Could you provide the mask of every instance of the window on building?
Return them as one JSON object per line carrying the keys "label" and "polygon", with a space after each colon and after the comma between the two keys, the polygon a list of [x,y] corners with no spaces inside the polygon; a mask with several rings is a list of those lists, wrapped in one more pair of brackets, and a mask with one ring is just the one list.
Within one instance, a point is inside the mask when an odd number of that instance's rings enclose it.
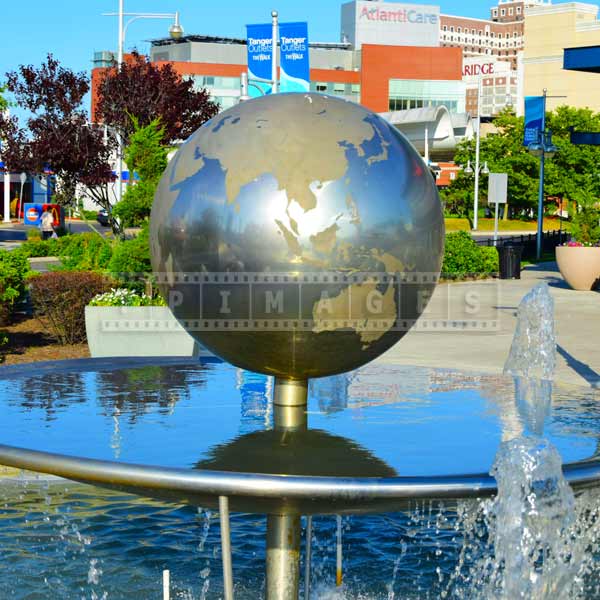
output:
{"label": "window on building", "polygon": [[498,11],[496,8],[492,10],[493,17],[497,17],[498,15]]}
{"label": "window on building", "polygon": [[482,36],[482,30],[478,30],[478,35],[481,36]]}
{"label": "window on building", "polygon": [[447,25],[444,25],[443,27],[443,31],[447,31]]}
{"label": "window on building", "polygon": [[457,33],[461,33],[462,31],[461,27],[457,27]]}
{"label": "window on building", "polygon": [[318,82],[315,84],[315,88],[317,92],[327,92],[328,87],[327,84],[327,83],[322,82]]}
{"label": "window on building", "polygon": [[454,26],[450,26],[450,32],[454,32]]}
{"label": "window on building", "polygon": [[460,81],[428,80],[401,80],[391,79],[389,83],[389,104],[390,110],[403,110],[438,106],[443,105],[452,111],[465,112],[466,93],[464,83]]}
{"label": "window on building", "polygon": [[517,6],[516,9],[516,14],[519,15],[521,14],[521,6]]}
{"label": "window on building", "polygon": [[503,18],[506,14],[506,9],[504,8],[502,8],[500,12],[500,13]]}
{"label": "window on building", "polygon": [[513,7],[509,7],[508,12],[509,16],[512,16],[513,14]]}
{"label": "window on building", "polygon": [[456,178],[456,173],[452,171],[449,174],[450,181],[451,180],[455,180]]}

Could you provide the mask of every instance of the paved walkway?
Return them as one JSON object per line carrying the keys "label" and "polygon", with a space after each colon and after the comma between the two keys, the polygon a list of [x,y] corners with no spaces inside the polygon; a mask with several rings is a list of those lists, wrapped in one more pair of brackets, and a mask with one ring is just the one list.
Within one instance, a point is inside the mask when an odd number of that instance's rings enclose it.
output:
{"label": "paved walkway", "polygon": [[[397,364],[457,368],[475,371],[501,372],[510,348],[516,323],[516,310],[523,296],[537,283],[547,282],[555,302],[555,315],[558,350],[556,380],[581,385],[589,385],[600,388],[600,292],[574,292],[563,281],[554,263],[545,263],[524,269],[521,280],[502,280],[442,284],[437,287],[420,326],[411,331],[394,347],[377,360]],[[468,322],[467,328],[453,327],[452,322]]]}

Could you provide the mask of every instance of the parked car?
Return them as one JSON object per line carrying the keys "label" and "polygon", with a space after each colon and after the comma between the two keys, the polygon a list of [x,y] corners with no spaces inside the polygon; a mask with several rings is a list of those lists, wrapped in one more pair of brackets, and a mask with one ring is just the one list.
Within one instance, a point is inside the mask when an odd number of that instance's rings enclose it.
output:
{"label": "parked car", "polygon": [[100,225],[105,227],[109,226],[109,218],[108,213],[106,209],[102,209],[98,211],[96,219]]}

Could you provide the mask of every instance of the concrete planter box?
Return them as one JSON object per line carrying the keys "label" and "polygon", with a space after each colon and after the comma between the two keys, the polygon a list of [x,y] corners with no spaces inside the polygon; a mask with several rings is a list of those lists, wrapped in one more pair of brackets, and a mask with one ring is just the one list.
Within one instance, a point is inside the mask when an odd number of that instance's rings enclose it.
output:
{"label": "concrete planter box", "polygon": [[85,311],[86,333],[91,357],[108,357],[179,356],[186,357],[211,355],[186,332],[177,321],[168,307],[155,306],[145,307],[104,307],[86,306]]}
{"label": "concrete planter box", "polygon": [[589,291],[597,287],[600,282],[600,247],[580,247],[558,246],[556,249],[556,258],[558,267],[562,276],[565,280],[574,290],[585,291]]}

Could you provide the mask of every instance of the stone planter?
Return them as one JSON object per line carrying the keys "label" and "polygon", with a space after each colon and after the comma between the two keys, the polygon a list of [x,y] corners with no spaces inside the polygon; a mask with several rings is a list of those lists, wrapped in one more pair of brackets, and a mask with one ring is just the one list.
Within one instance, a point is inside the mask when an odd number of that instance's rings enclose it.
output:
{"label": "stone planter", "polygon": [[105,357],[180,356],[184,357],[197,356],[206,356],[211,355],[187,333],[176,320],[168,307],[157,306],[143,307],[104,307],[86,306],[85,311],[86,333],[91,357]]}
{"label": "stone planter", "polygon": [[556,249],[556,258],[559,270],[562,276],[565,280],[573,289],[583,291],[589,291],[595,288],[600,282],[600,247],[580,247],[558,246]]}

